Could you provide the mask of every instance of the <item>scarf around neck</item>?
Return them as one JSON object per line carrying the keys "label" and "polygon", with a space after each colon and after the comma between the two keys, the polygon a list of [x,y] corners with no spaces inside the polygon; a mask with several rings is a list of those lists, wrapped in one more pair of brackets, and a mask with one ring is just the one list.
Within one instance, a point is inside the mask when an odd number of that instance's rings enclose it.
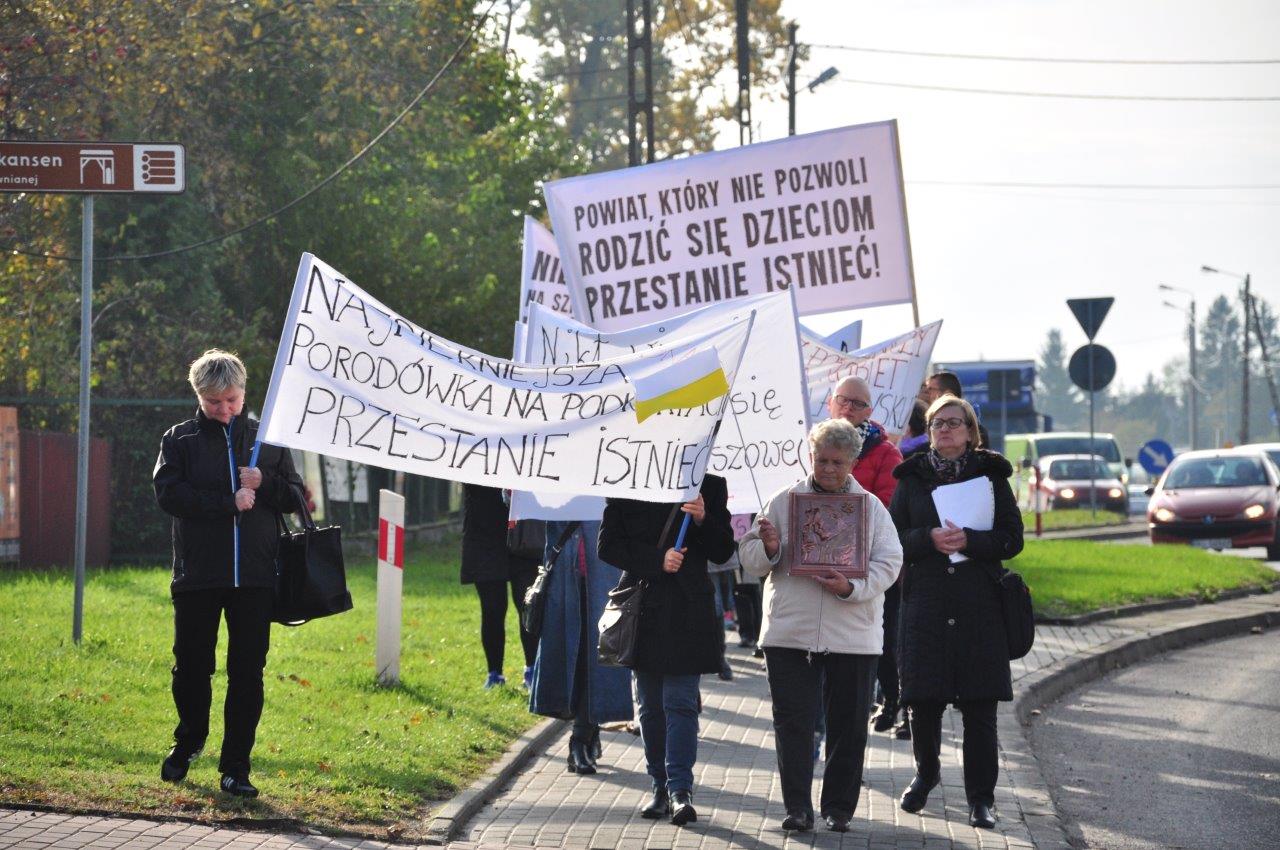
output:
{"label": "scarf around neck", "polygon": [[866,455],[883,437],[883,429],[869,419],[857,425],[853,426],[862,439],[862,446],[857,457],[860,459]]}
{"label": "scarf around neck", "polygon": [[952,483],[956,481],[967,465],[972,456],[971,450],[966,448],[963,454],[952,461],[942,456],[934,449],[930,448],[927,454],[930,465],[939,479],[944,483]]}

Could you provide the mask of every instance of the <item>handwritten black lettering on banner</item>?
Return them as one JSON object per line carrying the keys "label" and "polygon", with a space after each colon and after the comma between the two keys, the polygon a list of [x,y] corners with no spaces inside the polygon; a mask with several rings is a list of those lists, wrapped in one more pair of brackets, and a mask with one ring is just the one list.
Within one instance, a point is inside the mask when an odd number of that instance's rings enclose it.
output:
{"label": "handwritten black lettering on banner", "polygon": [[548,182],[545,191],[576,318],[599,330],[615,331],[650,323],[701,307],[775,291],[795,290],[799,315],[911,301],[913,286],[895,121],[851,127],[617,171]]}
{"label": "handwritten black lettering on banner", "polygon": [[802,349],[809,392],[809,412],[813,422],[828,418],[828,401],[839,382],[848,377],[860,377],[870,385],[873,408],[872,419],[883,425],[891,437],[898,437],[904,432],[942,325],[940,320],[854,352],[842,352],[829,348],[807,332],[802,332]]}
{"label": "handwritten black lettering on banner", "polygon": [[526,322],[529,304],[537,303],[564,315],[572,315],[571,299],[565,280],[558,248],[551,232],[530,216],[525,216],[520,306],[520,322]]}
{"label": "handwritten black lettering on banner", "polygon": [[[692,337],[703,336],[755,312],[755,331],[749,338],[738,375],[731,392],[724,422],[712,448],[707,469],[728,479],[730,512],[751,513],[760,510],[762,500],[809,474],[809,456],[806,438],[808,423],[804,378],[795,313],[790,293],[773,293],[746,298],[694,311],[659,323],[613,332],[598,331],[539,306],[531,308],[527,328],[526,361],[549,368],[602,361],[621,356],[663,351]],[[598,516],[598,508],[577,501],[572,515],[554,509],[562,501],[537,492],[516,494],[512,502],[513,516],[582,520]],[[690,415],[697,410],[672,415]]]}
{"label": "handwritten black lettering on banner", "polygon": [[700,483],[711,451],[713,429],[727,403],[724,399],[694,411],[665,412],[637,423],[629,378],[662,367],[666,361],[693,348],[714,345],[730,378],[735,374],[748,336],[750,320],[731,323],[682,345],[612,359],[528,366],[465,349],[394,313],[331,268],[308,254],[303,256],[273,373],[262,425],[263,441],[375,465],[448,479],[512,489],[535,489],[572,494],[588,492],[667,502],[693,495]]}

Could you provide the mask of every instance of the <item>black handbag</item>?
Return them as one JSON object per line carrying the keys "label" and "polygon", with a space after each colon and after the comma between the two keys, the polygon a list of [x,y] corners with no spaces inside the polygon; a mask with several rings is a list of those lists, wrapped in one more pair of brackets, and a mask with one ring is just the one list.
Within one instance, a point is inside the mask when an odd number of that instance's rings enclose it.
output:
{"label": "black handbag", "polygon": [[1028,654],[1034,644],[1035,628],[1032,599],[1029,589],[1020,574],[1011,570],[1005,569],[1002,575],[995,579],[1000,596],[1009,660],[1017,660]]}
{"label": "black handbag", "polygon": [[541,520],[518,520],[508,527],[506,544],[509,553],[513,556],[531,560],[535,559],[540,561],[544,555],[546,543],[546,522]]}
{"label": "black handbag", "polygon": [[521,625],[526,632],[535,638],[541,635],[544,618],[549,577],[552,569],[566,543],[581,523],[574,521],[566,525],[555,545],[550,551],[544,561],[539,567],[536,577],[524,594],[524,607],[521,613]]}
{"label": "black handbag", "polygon": [[351,610],[354,604],[347,588],[339,526],[317,527],[308,510],[301,489],[293,485],[301,505],[302,529],[295,532],[288,529],[281,514],[276,514],[281,531],[276,562],[277,570],[272,620],[283,625],[298,626],[311,620]]}
{"label": "black handbag", "polygon": [[599,664],[605,666],[632,667],[635,660],[640,614],[647,582],[642,580],[633,585],[617,587],[610,591],[608,600],[598,624],[599,637],[597,658]]}

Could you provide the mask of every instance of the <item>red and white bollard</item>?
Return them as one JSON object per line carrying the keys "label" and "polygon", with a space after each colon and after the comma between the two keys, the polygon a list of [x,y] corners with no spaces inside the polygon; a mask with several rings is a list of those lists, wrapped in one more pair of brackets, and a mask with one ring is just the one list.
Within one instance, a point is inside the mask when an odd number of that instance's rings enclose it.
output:
{"label": "red and white bollard", "polygon": [[401,638],[402,604],[402,583],[404,552],[404,497],[386,489],[379,490],[379,533],[377,579],[376,649],[375,662],[378,684],[393,685],[399,683],[399,662]]}

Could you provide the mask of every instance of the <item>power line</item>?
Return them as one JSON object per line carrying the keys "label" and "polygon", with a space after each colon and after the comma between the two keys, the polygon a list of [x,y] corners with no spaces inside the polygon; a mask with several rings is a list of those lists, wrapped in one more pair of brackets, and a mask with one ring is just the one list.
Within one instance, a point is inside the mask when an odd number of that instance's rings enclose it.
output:
{"label": "power line", "polygon": [[[489,6],[458,45],[446,62],[401,112],[358,152],[325,178],[297,197],[271,212],[230,231],[192,244],[145,254],[94,257],[94,261],[136,261],[176,255],[223,241],[266,223],[301,203],[332,182],[362,159],[422,101],[446,72],[450,69],[481,27],[487,20],[498,0],[492,0]],[[82,257],[33,251],[5,246],[1,251],[63,261],[79,261]]]}
{"label": "power line", "polygon": [[1132,65],[1176,66],[1245,65],[1269,65],[1280,64],[1280,59],[1174,59],[1170,60],[1148,59],[1065,58],[1061,57],[992,55],[901,50],[846,45],[824,44],[808,44],[810,48],[827,49],[878,54],[921,57],[993,61],[1077,64]]}
{"label": "power line", "polygon": [[960,181],[938,180],[907,180],[906,184],[960,187],[1022,188],[1128,190],[1218,191],[1233,190],[1271,190],[1280,189],[1280,184],[1124,184],[1021,181]]}
{"label": "power line", "polygon": [[1201,96],[1179,95],[1168,96],[1148,95],[1123,95],[1084,93],[1039,92],[944,86],[872,80],[851,79],[840,77],[835,82],[861,85],[973,94],[1047,98],[1122,101],[1186,102],[1280,102],[1280,96]]}

